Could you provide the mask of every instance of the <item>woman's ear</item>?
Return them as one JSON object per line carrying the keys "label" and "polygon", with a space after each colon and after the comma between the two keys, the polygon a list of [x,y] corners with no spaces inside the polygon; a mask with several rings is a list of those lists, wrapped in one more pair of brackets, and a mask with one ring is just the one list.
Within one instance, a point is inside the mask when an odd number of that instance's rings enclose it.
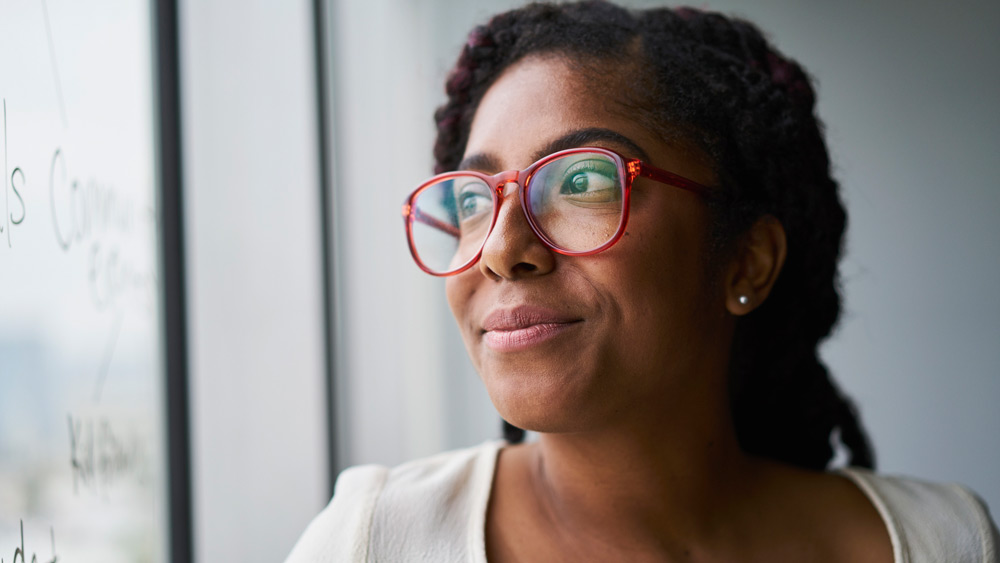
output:
{"label": "woman's ear", "polygon": [[758,219],[743,236],[725,279],[726,305],[729,312],[734,315],[745,315],[761,304],[768,296],[782,268],[787,253],[787,242],[784,229],[781,223],[773,215],[764,215]]}

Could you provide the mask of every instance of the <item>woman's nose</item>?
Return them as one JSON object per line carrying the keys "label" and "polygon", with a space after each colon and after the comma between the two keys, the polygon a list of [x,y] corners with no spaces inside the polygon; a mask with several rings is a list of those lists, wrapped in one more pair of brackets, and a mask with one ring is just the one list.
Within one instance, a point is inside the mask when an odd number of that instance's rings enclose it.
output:
{"label": "woman's nose", "polygon": [[504,279],[511,281],[521,278],[547,274],[555,267],[555,253],[543,243],[535,234],[527,220],[520,201],[516,183],[509,183],[504,186],[497,220],[483,247],[481,258],[478,267],[484,275],[497,281]]}

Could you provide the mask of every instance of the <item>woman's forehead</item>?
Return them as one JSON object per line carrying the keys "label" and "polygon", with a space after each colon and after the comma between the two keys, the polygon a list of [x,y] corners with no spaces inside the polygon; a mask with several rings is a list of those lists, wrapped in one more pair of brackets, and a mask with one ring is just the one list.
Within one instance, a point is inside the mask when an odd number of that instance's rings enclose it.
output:
{"label": "woman's forehead", "polygon": [[559,56],[533,56],[518,62],[506,69],[484,95],[473,118],[465,156],[481,153],[493,154],[514,160],[527,160],[548,144],[575,131],[598,128],[616,131],[629,138],[653,136],[641,124],[627,116],[619,103],[607,94],[608,89],[595,85],[593,78],[582,73]]}
{"label": "woman's forehead", "polygon": [[575,146],[602,146],[680,173],[678,153],[697,166],[686,167],[691,178],[711,184],[716,178],[709,158],[676,138],[664,139],[661,127],[650,123],[645,113],[638,113],[626,94],[616,95],[615,83],[627,78],[627,72],[610,68],[604,75],[595,64],[579,65],[555,55],[527,57],[505,70],[484,95],[475,113],[462,162],[488,162],[493,171],[523,169],[546,154]]}

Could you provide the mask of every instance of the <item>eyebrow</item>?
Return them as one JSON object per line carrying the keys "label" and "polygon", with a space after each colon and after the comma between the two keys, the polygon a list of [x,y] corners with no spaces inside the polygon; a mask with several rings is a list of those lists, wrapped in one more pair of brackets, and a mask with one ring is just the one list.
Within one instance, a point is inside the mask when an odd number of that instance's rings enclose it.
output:
{"label": "eyebrow", "polygon": [[[617,145],[643,160],[648,162],[649,158],[645,151],[639,147],[636,143],[624,135],[610,129],[593,127],[572,131],[554,140],[533,155],[533,163],[548,155],[563,150],[591,145],[596,142],[600,142]],[[465,158],[459,163],[457,170],[475,170],[495,172],[501,171],[499,161],[494,155],[486,153],[476,153]]]}

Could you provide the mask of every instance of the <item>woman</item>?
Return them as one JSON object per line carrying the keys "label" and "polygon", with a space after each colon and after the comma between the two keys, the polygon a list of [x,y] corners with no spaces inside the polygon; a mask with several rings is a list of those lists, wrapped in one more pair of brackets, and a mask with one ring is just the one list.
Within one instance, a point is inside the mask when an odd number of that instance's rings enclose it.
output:
{"label": "woman", "polygon": [[[447,84],[449,100],[438,112],[437,176],[421,185],[404,205],[408,240],[417,264],[430,274],[446,276],[446,294],[469,353],[501,416],[512,424],[508,440],[394,467],[358,467],[341,474],[331,503],[301,539],[289,561],[798,561],[996,561],[997,534],[982,503],[963,488],[881,477],[860,469],[826,472],[836,434],[855,468],[872,468],[872,454],[854,410],[833,384],[816,351],[838,318],[837,267],[845,221],[807,77],[798,65],[778,54],[749,23],[688,9],[629,12],[605,3],[530,6],[500,15],[473,32]],[[538,431],[538,442],[521,445],[518,427]]]}

